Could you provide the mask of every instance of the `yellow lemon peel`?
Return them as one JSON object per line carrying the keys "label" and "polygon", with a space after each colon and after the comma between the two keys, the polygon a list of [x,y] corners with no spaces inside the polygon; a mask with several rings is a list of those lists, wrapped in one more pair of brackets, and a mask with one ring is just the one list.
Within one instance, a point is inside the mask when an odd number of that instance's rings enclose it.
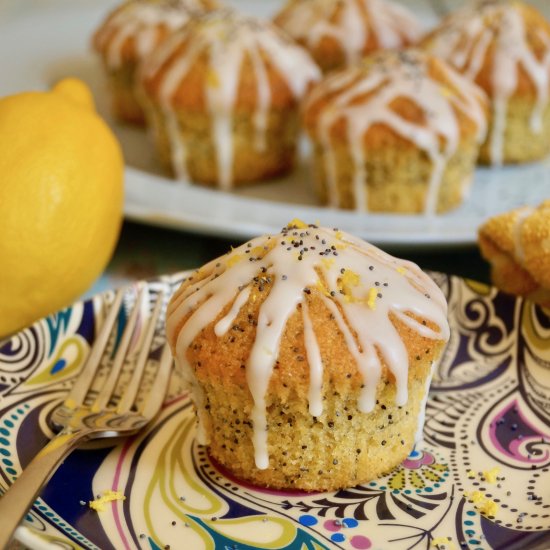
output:
{"label": "yellow lemon peel", "polygon": [[480,491],[474,491],[470,492],[464,492],[464,494],[474,505],[479,512],[485,515],[494,517],[497,515],[499,508],[497,503],[490,499],[486,497],[484,493]]}
{"label": "yellow lemon peel", "polygon": [[91,92],[83,82],[72,78],[62,80],[49,92],[25,92],[0,98],[0,165],[3,169],[0,184],[0,264],[0,338],[70,304],[84,293],[102,272],[110,259],[118,238],[122,220],[124,163],[120,147],[113,133],[95,111]]}
{"label": "yellow lemon peel", "polygon": [[331,296],[329,291],[323,282],[319,279],[316,284],[316,288],[323,294],[328,297],[330,297]]}
{"label": "yellow lemon peel", "polygon": [[89,507],[94,510],[98,512],[104,511],[107,503],[115,501],[125,500],[126,496],[120,491],[106,490],[103,495],[89,502]]}
{"label": "yellow lemon peel", "polygon": [[452,541],[449,537],[437,537],[432,540],[431,545],[433,547],[445,548],[445,550],[455,550],[455,546]]}
{"label": "yellow lemon peel", "polygon": [[220,80],[218,75],[216,71],[212,69],[210,69],[207,73],[207,85],[212,88],[219,88],[220,84]]}
{"label": "yellow lemon peel", "polygon": [[377,295],[378,293],[376,288],[372,287],[369,290],[369,291],[367,299],[367,303],[368,307],[372,310],[376,310],[376,303]]}
{"label": "yellow lemon peel", "polygon": [[483,476],[488,483],[495,484],[497,483],[498,474],[500,473],[500,468],[498,467],[493,467],[492,469],[483,471]]}
{"label": "yellow lemon peel", "polygon": [[360,283],[360,276],[353,271],[348,269],[342,275],[339,280],[339,289],[343,294],[346,302],[353,302],[357,301],[353,294],[353,288],[358,286]]}
{"label": "yellow lemon peel", "polygon": [[229,268],[243,260],[244,256],[241,254],[233,254],[227,259],[226,264],[228,268]]}
{"label": "yellow lemon peel", "polygon": [[297,218],[292,219],[287,225],[288,228],[292,228],[301,229],[307,228],[308,226],[306,223],[301,220]]}
{"label": "yellow lemon peel", "polygon": [[265,255],[265,250],[262,246],[258,246],[251,249],[250,254],[255,257]]}

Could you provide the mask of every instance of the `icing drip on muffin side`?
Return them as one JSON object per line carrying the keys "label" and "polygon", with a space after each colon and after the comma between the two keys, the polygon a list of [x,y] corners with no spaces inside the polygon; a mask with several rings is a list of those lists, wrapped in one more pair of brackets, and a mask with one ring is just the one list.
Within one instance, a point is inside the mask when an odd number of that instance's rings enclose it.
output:
{"label": "icing drip on muffin side", "polygon": [[529,31],[519,2],[491,0],[481,0],[453,14],[443,21],[441,29],[428,39],[428,49],[452,64],[469,78],[475,81],[483,77],[481,73],[487,58],[490,54],[488,93],[492,99],[492,110],[493,120],[490,138],[490,152],[491,162],[496,165],[502,164],[504,135],[509,100],[517,90],[520,69],[531,81],[535,89],[536,101],[531,114],[530,125],[534,133],[542,133],[544,109],[548,106],[550,83],[550,33],[541,25],[536,34],[544,50],[538,58],[528,42]]}
{"label": "icing drip on muffin side", "polygon": [[[222,189],[232,188],[233,156],[232,132],[234,114],[244,61],[249,58],[254,72],[257,96],[253,121],[256,133],[254,147],[261,152],[266,146],[265,134],[271,102],[272,90],[265,59],[276,69],[297,101],[303,96],[309,84],[319,79],[320,71],[305,51],[293,43],[276,28],[268,23],[227,10],[222,10],[203,16],[164,43],[157,55],[150,58],[143,71],[146,78],[153,78],[162,70],[159,98],[168,120],[168,129],[172,152],[173,170],[179,179],[187,179],[185,148],[178,134],[178,124],[173,105],[173,97],[183,80],[199,58],[206,55],[208,59],[208,77],[205,84],[205,96],[212,123],[213,139],[217,158],[218,182]],[[187,41],[190,43],[182,50],[181,46]]]}
{"label": "icing drip on muffin side", "polygon": [[[198,277],[173,301],[167,323],[169,339],[176,342],[176,355],[193,391],[199,416],[199,440],[207,444],[201,427],[204,399],[186,354],[189,347],[202,330],[217,319],[222,311],[229,306],[229,310],[214,326],[214,333],[220,338],[231,327],[240,309],[248,300],[252,285],[260,279],[271,286],[267,296],[260,306],[255,337],[246,365],[246,377],[253,400],[252,421],[256,466],[261,469],[268,468],[266,394],[288,318],[298,310],[303,317],[305,349],[310,370],[309,409],[312,416],[321,415],[323,406],[322,397],[323,365],[319,346],[310,316],[306,296],[314,292],[320,297],[338,325],[364,382],[359,396],[358,407],[363,413],[372,411],[376,402],[376,388],[383,368],[379,353],[396,380],[396,405],[404,405],[408,398],[408,356],[406,348],[390,318],[390,314],[422,336],[437,340],[447,340],[449,335],[445,298],[435,283],[414,264],[396,259],[367,243],[340,231],[304,225],[300,222],[287,227],[279,234],[255,239],[202,268],[204,278]],[[438,329],[434,330],[418,318],[433,323]]]}
{"label": "icing drip on muffin side", "polygon": [[[454,85],[455,91],[429,76],[425,57],[420,52],[409,51],[400,53],[388,52],[378,54],[366,65],[357,65],[329,77],[316,87],[307,100],[306,109],[317,101],[322,100],[326,102],[319,115],[316,129],[322,145],[327,179],[329,204],[334,207],[339,205],[335,156],[331,136],[331,128],[344,119],[347,130],[347,142],[350,147],[353,165],[353,186],[356,210],[364,210],[368,202],[365,167],[368,155],[363,144],[364,137],[372,126],[379,124],[386,125],[397,134],[413,143],[428,156],[432,163],[432,170],[424,204],[424,211],[431,215],[436,209],[439,189],[447,162],[456,151],[460,141],[460,132],[456,111],[460,112],[476,124],[479,143],[485,138],[486,126],[482,93],[477,87],[453,71],[441,65],[441,70],[445,70],[447,79]],[[403,117],[392,107],[392,102],[401,98],[409,100],[421,109],[425,119],[420,123],[416,123]]]}
{"label": "icing drip on muffin side", "polygon": [[157,44],[159,28],[163,27],[171,31],[178,29],[188,22],[191,17],[204,13],[206,4],[198,0],[133,0],[124,4],[108,19],[95,36],[95,42],[98,50],[105,50],[105,60],[109,69],[118,69],[122,64],[123,59],[122,55],[124,46],[129,40],[133,40],[136,53],[136,59],[141,59],[153,50]]}
{"label": "icing drip on muffin side", "polygon": [[368,21],[379,48],[398,49],[406,43],[416,42],[420,35],[419,25],[412,15],[401,6],[389,1],[370,0],[300,0],[292,3],[275,18],[277,24],[283,28],[293,37],[311,48],[315,48],[323,38],[327,37],[339,43],[345,55],[347,65],[351,64],[359,60],[369,39],[369,30],[364,20]]}

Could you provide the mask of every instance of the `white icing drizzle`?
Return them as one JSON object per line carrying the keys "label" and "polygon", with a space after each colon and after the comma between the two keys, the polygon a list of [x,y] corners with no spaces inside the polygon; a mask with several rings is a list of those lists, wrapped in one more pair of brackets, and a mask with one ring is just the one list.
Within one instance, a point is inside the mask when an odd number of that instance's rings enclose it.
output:
{"label": "white icing drizzle", "polygon": [[[211,117],[213,137],[218,171],[218,184],[224,190],[233,186],[233,142],[232,135],[235,109],[243,65],[249,59],[254,75],[256,90],[256,101],[253,121],[255,132],[254,148],[260,152],[266,149],[266,131],[269,112],[272,102],[272,90],[268,75],[268,63],[275,68],[288,87],[296,102],[300,100],[310,83],[320,78],[320,72],[305,50],[291,42],[278,29],[267,22],[226,10],[220,10],[198,18],[168,39],[147,59],[142,69],[142,78],[153,79],[162,71],[159,98],[166,113],[174,113],[173,98],[182,82],[194,66],[198,58],[207,55],[209,64],[209,72],[204,85],[208,111]],[[177,132],[168,132],[173,153],[180,149],[179,154],[173,154],[172,162],[175,175],[186,174],[185,161],[187,155],[180,150],[186,146]]]}
{"label": "white icing drizzle", "polygon": [[542,25],[537,31],[537,35],[544,48],[542,56],[539,60],[528,43],[526,24],[520,3],[512,1],[481,0],[459,10],[444,20],[441,28],[432,35],[427,42],[427,48],[435,54],[451,63],[472,80],[481,81],[481,70],[488,55],[492,55],[490,62],[490,85],[486,90],[492,100],[492,128],[490,138],[490,155],[492,164],[499,165],[503,163],[504,139],[508,102],[517,90],[520,66],[536,89],[536,101],[531,114],[530,125],[534,134],[542,132],[544,111],[548,105],[550,82],[550,34],[544,32]]}
{"label": "white icing drizzle", "polygon": [[[345,120],[347,131],[347,142],[350,148],[354,167],[353,186],[356,210],[363,210],[368,206],[365,165],[368,153],[363,144],[364,136],[374,124],[384,124],[425,152],[431,161],[433,167],[423,209],[428,215],[436,211],[439,188],[447,162],[457,149],[460,138],[460,130],[457,119],[457,111],[472,120],[477,127],[479,143],[484,139],[486,131],[486,117],[483,109],[484,101],[483,93],[473,84],[451,69],[440,64],[441,70],[454,87],[453,91],[429,75],[426,56],[417,51],[412,50],[407,52],[386,52],[378,54],[366,65],[359,65],[329,76],[315,88],[308,98],[305,108],[323,98],[325,105],[318,117],[316,130],[323,150],[328,191],[328,198],[330,206],[339,206],[339,198],[333,147],[330,136],[331,128],[341,120]],[[417,124],[400,116],[392,107],[392,102],[399,98],[409,99],[424,112],[424,122]]]}
{"label": "white icing drizzle", "polygon": [[295,39],[312,49],[316,47],[323,38],[327,37],[337,41],[345,55],[347,65],[354,63],[364,55],[369,38],[368,28],[364,20],[368,21],[379,48],[396,49],[416,41],[420,36],[420,27],[413,15],[403,7],[390,1],[372,0],[299,0],[293,2],[276,17],[275,21]]}
{"label": "white icing drizzle", "polygon": [[[200,270],[196,282],[183,289],[171,303],[167,323],[167,333],[170,341],[175,342],[175,354],[186,378],[195,390],[198,386],[187,354],[188,348],[203,329],[218,319],[222,311],[230,309],[214,326],[215,334],[220,338],[227,331],[248,298],[252,285],[268,285],[269,292],[259,309],[255,336],[246,365],[246,376],[253,402],[252,419],[255,461],[258,468],[267,468],[269,463],[267,436],[266,395],[273,368],[277,360],[282,336],[288,320],[300,307],[304,326],[304,341],[310,371],[309,408],[311,415],[322,415],[323,360],[308,305],[307,296],[313,293],[321,297],[338,326],[363,378],[363,385],[358,401],[359,410],[370,413],[376,405],[376,388],[383,368],[379,353],[396,380],[396,404],[403,405],[407,402],[408,353],[389,314],[396,315],[417,333],[438,340],[448,340],[449,334],[446,300],[437,285],[414,264],[394,258],[371,245],[340,231],[301,224],[285,228],[281,234],[257,238],[212,262]],[[430,329],[410,315],[432,322],[438,330]],[[202,406],[205,398],[200,391],[198,407]],[[203,418],[204,410],[199,410],[199,422]]]}
{"label": "white icing drizzle", "polygon": [[107,66],[111,69],[119,69],[123,63],[122,54],[124,46],[128,40],[133,39],[135,46],[135,59],[140,60],[148,54],[158,45],[160,37],[158,30],[163,27],[171,32],[181,27],[188,22],[190,18],[206,11],[207,4],[198,0],[132,0],[122,5],[109,16],[96,35],[96,44],[99,50],[105,51],[105,59]]}
{"label": "white icing drizzle", "polygon": [[433,362],[430,369],[430,372],[425,382],[424,392],[420,406],[417,424],[417,428],[415,434],[414,440],[415,446],[419,446],[423,440],[423,432],[425,421],[425,416],[429,390],[437,362]]}
{"label": "white icing drizzle", "polygon": [[310,370],[310,381],[308,395],[309,407],[309,411],[312,416],[320,416],[323,410],[322,399],[322,387],[323,369],[321,353],[314,331],[308,310],[307,301],[302,301],[302,313],[304,328],[304,339],[307,357]]}

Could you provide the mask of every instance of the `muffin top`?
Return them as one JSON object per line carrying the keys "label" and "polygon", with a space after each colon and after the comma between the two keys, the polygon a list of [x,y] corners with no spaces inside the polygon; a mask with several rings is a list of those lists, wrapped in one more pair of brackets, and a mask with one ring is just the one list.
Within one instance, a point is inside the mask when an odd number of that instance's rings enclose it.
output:
{"label": "muffin top", "polygon": [[316,51],[320,58],[326,60],[328,65],[348,65],[360,59],[364,54],[380,49],[396,49],[413,43],[420,38],[420,26],[412,14],[402,6],[386,0],[292,0],[274,18],[275,23],[312,51]]}
{"label": "muffin top", "polygon": [[218,10],[196,19],[174,34],[144,62],[141,81],[144,90],[149,97],[158,101],[164,106],[215,113],[228,113],[241,110],[247,111],[258,109],[258,122],[264,125],[269,107],[282,108],[296,104],[306,91],[311,82],[318,80],[320,71],[307,52],[288,38],[269,22],[239,14],[231,10]]}
{"label": "muffin top", "polygon": [[[496,133],[501,140],[503,134],[498,130],[503,126],[509,97],[525,97],[535,102],[531,119],[531,128],[536,132],[542,129],[544,110],[547,106],[550,87],[550,23],[535,9],[516,0],[479,0],[447,16],[438,27],[423,39],[422,47],[449,62],[465,75],[482,87],[493,101]],[[500,140],[496,139],[492,145],[492,161],[496,164],[501,162],[502,150]]]}
{"label": "muffin top", "polygon": [[93,36],[93,46],[103,57],[108,68],[113,69],[119,69],[125,62],[136,63],[149,53],[173,31],[181,27],[193,17],[216,8],[218,3],[214,0],[131,0],[125,2],[110,13]]}
{"label": "muffin top", "polygon": [[[179,364],[196,392],[198,387],[192,381],[206,369],[216,370],[220,385],[228,382],[232,377],[245,375],[254,404],[251,415],[255,428],[254,439],[258,467],[265,468],[267,464],[267,433],[262,428],[266,423],[266,393],[279,356],[279,351],[288,321],[294,315],[300,315],[303,321],[303,337],[309,370],[308,400],[311,415],[321,415],[323,406],[321,387],[324,369],[333,368],[324,361],[320,351],[326,342],[319,342],[314,329],[321,311],[328,312],[337,326],[337,341],[344,343],[357,367],[357,373],[330,372],[332,384],[347,387],[352,381],[358,389],[358,409],[367,413],[375,407],[377,386],[383,370],[387,368],[395,380],[397,405],[406,404],[408,397],[409,354],[403,334],[409,332],[434,341],[446,341],[449,335],[446,300],[437,285],[414,264],[394,258],[365,242],[339,230],[322,228],[294,220],[278,234],[259,237],[233,250],[224,256],[211,262],[187,279],[173,297],[167,315],[167,335]],[[236,372],[232,372],[229,358],[224,366],[215,361],[197,369],[187,354],[196,339],[213,330],[212,338],[221,338],[233,327],[240,310],[248,303],[258,304],[253,320],[255,329],[246,357],[237,360]],[[295,384],[301,384],[301,378],[296,372],[292,378]],[[246,368],[242,372],[237,364],[242,361]]]}
{"label": "muffin top", "polygon": [[[369,155],[391,144],[401,147],[415,147],[423,151],[436,166],[435,172],[442,170],[446,161],[458,148],[462,139],[473,138],[480,142],[485,138],[487,111],[486,98],[480,89],[441,60],[416,50],[409,50],[401,52],[385,51],[373,54],[358,64],[330,75],[316,86],[306,98],[304,109],[305,127],[313,140],[329,151],[334,143],[346,143],[351,148],[357,174],[363,169],[366,151]],[[437,198],[436,185],[427,196],[426,212],[434,212]],[[329,203],[337,204],[336,189],[329,189]],[[358,204],[365,204],[360,198]]]}

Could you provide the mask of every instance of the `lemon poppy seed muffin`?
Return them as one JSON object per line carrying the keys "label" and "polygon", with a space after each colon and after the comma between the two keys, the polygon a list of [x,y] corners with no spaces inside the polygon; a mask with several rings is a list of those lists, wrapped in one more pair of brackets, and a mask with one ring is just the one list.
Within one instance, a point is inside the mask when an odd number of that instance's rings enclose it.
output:
{"label": "lemon poppy seed muffin", "polygon": [[525,206],[495,216],[487,220],[479,229],[478,238],[481,254],[491,264],[491,277],[493,284],[505,292],[526,297],[550,308],[550,201],[546,201],[536,207]]}
{"label": "lemon poppy seed muffin", "polygon": [[420,26],[413,14],[399,4],[386,0],[289,0],[273,20],[299,43],[308,49],[319,66],[326,72],[355,63],[362,57],[379,49],[399,49],[415,43],[421,36]]}
{"label": "lemon poppy seed muffin", "polygon": [[215,0],[129,0],[114,9],[101,24],[93,36],[92,45],[101,57],[104,68],[107,74],[109,87],[112,95],[112,106],[115,116],[126,122],[140,123],[144,121],[143,112],[134,92],[136,71],[141,60],[161,43],[170,33],[186,24],[192,16],[193,17],[217,7]]}
{"label": "lemon poppy seed muffin", "polygon": [[335,207],[376,212],[427,213],[444,212],[460,204],[469,190],[480,145],[486,130],[486,102],[483,92],[441,60],[415,50],[399,52],[380,52],[367,58],[361,63],[331,74],[318,84],[306,98],[304,109],[305,126],[314,148],[314,169],[317,186],[323,202]]}
{"label": "lemon poppy seed muffin", "polygon": [[516,0],[483,0],[475,2],[456,12],[448,15],[437,28],[423,39],[422,47],[434,54],[445,59],[466,76],[476,82],[487,94],[491,103],[491,111],[488,138],[481,150],[480,162],[494,164],[527,162],[542,158],[550,152],[550,23],[534,8]]}
{"label": "lemon poppy seed muffin", "polygon": [[146,112],[161,159],[178,178],[227,189],[240,184],[264,179],[287,172],[293,166],[299,125],[298,114],[299,102],[311,83],[319,78],[320,71],[307,52],[270,23],[224,9],[194,20],[168,40],[143,63],[140,80]]}
{"label": "lemon poppy seed muffin", "polygon": [[186,280],[172,298],[167,312],[167,336],[178,367],[191,388],[199,419],[199,443],[208,444],[212,458],[241,478],[262,486],[308,490],[330,490],[355,485],[384,474],[405,459],[422,429],[423,411],[432,370],[449,335],[445,298],[435,283],[414,264],[391,257],[375,247],[336,229],[328,229],[293,221],[278,234],[259,237],[204,266]]}

